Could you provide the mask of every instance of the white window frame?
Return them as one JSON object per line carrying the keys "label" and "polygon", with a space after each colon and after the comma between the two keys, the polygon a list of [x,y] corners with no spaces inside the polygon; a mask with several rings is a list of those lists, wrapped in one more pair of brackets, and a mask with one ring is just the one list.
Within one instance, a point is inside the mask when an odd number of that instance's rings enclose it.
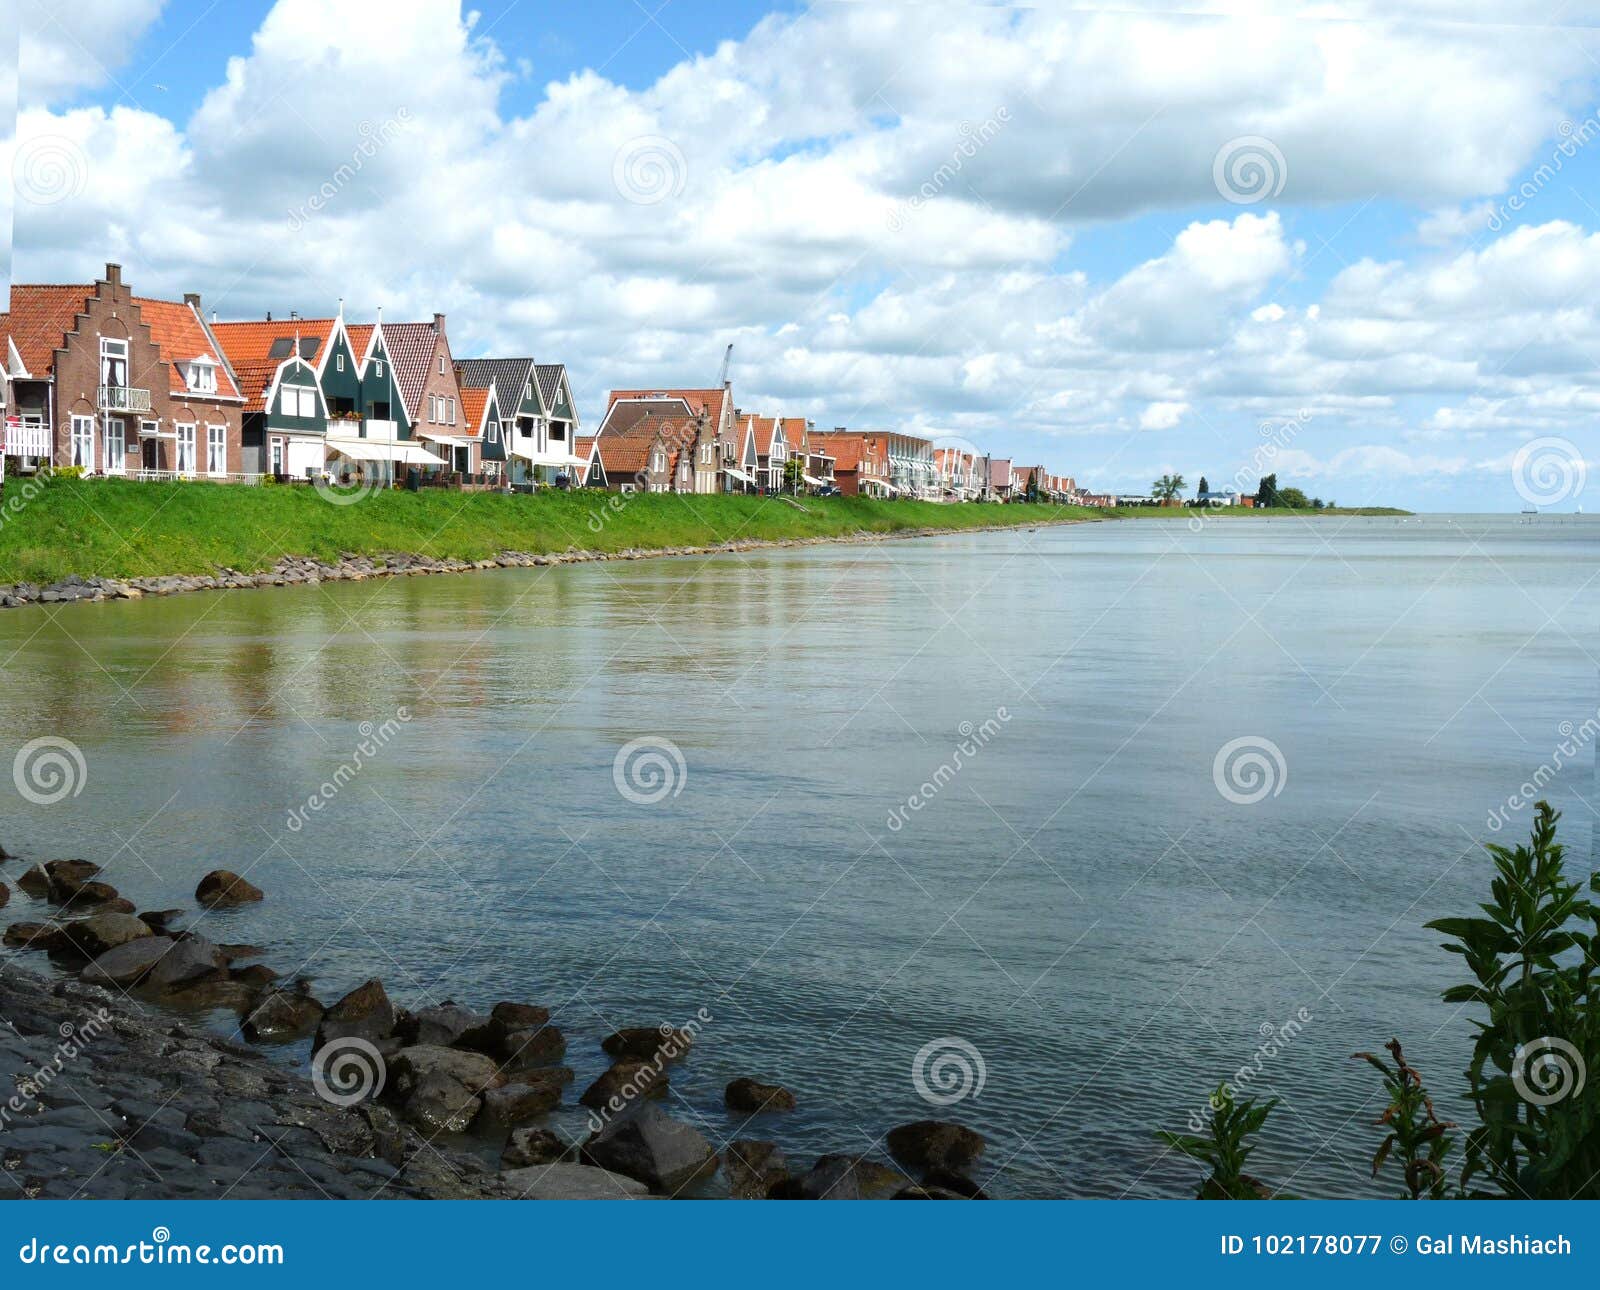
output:
{"label": "white window frame", "polygon": [[191,393],[214,394],[218,389],[216,364],[204,361],[196,361],[189,364],[187,385]]}
{"label": "white window frame", "polygon": [[175,428],[175,471],[181,475],[194,475],[196,468],[196,440],[197,428],[194,423],[176,423]]}
{"label": "white window frame", "polygon": [[206,473],[214,476],[227,474],[227,424],[207,423],[207,450]]}
{"label": "white window frame", "polygon": [[376,376],[380,378],[384,375],[383,368],[383,363],[381,359],[379,360],[374,360],[374,372]]}
{"label": "white window frame", "polygon": [[113,418],[107,421],[103,442],[103,448],[105,460],[105,470],[107,474],[124,474],[126,470],[127,437],[126,422],[120,418]]}
{"label": "white window frame", "polygon": [[284,438],[276,436],[269,439],[268,470],[275,475],[282,475],[286,472],[287,460],[287,444]]}
{"label": "white window frame", "polygon": [[70,417],[69,464],[73,466],[80,466],[87,473],[92,473],[94,466],[95,417],[75,414]]}
{"label": "white window frame", "polygon": [[457,423],[456,406],[456,400],[454,396],[447,396],[447,403],[449,416],[448,423],[453,426]]}
{"label": "white window frame", "polygon": [[[282,388],[282,415],[304,418],[315,418],[318,414],[318,403],[315,387],[285,384]],[[293,407],[290,405],[292,395]]]}
{"label": "white window frame", "polygon": [[336,372],[343,373],[345,369],[345,355],[341,352],[336,355]]}

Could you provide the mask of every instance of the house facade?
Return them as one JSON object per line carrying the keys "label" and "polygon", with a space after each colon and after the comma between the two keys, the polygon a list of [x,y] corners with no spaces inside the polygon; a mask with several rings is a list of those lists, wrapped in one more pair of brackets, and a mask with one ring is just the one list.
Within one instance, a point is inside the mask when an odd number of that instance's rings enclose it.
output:
{"label": "house facade", "polygon": [[[680,404],[696,419],[704,412],[704,428],[698,431],[691,469],[691,491],[698,494],[748,491],[755,481],[740,465],[746,441],[739,435],[730,383],[719,388],[677,389],[662,390],[632,389],[612,390],[608,397],[607,412],[597,433],[602,440],[635,415],[654,415],[651,409],[618,410],[617,404]],[[606,459],[606,472],[611,473],[610,459]]]}
{"label": "house facade", "polygon": [[180,302],[133,295],[117,264],[107,264],[104,277],[86,285],[14,285],[10,311],[0,317],[6,353],[6,457],[21,467],[76,468],[86,475],[236,481],[259,478],[245,470],[241,437],[243,401],[203,315],[199,295],[188,295]]}

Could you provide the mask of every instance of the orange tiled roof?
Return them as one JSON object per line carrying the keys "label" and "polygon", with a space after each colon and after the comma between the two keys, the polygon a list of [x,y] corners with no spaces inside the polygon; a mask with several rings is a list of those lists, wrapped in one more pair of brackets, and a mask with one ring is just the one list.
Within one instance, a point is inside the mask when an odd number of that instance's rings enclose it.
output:
{"label": "orange tiled roof", "polygon": [[485,388],[462,388],[461,393],[461,406],[466,432],[471,435],[477,435],[481,432],[489,399],[489,390]]}
{"label": "orange tiled roof", "polygon": [[292,341],[297,333],[303,341],[315,339],[319,342],[318,354],[305,360],[315,366],[335,324],[335,319],[290,319],[269,321],[239,321],[212,324],[212,329],[228,361],[238,378],[248,411],[264,411],[264,396],[284,358],[270,357],[273,345],[280,340]]}
{"label": "orange tiled roof", "polygon": [[146,324],[168,370],[170,393],[187,394],[188,390],[178,364],[203,355],[218,363],[217,394],[223,397],[238,397],[238,392],[216,352],[196,310],[189,304],[135,296],[131,298],[139,310],[142,321]]}
{"label": "orange tiled roof", "polygon": [[61,346],[65,335],[74,325],[76,317],[95,290],[94,285],[50,285],[18,284],[11,287],[11,309],[6,318],[6,334],[12,340],[27,371],[36,378],[43,378],[51,373],[54,350]]}
{"label": "orange tiled roof", "polygon": [[763,456],[771,456],[774,437],[779,423],[777,418],[756,416],[751,416],[748,423],[753,427],[757,454]]}

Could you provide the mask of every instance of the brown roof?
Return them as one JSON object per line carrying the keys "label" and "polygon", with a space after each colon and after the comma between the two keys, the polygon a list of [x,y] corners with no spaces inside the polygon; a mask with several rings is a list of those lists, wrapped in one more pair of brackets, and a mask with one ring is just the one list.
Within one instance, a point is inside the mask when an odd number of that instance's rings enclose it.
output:
{"label": "brown roof", "polygon": [[412,420],[419,420],[423,394],[435,350],[435,344],[438,334],[432,322],[422,323],[383,323],[383,334],[408,413]]}
{"label": "brown roof", "polygon": [[635,474],[645,471],[648,465],[650,453],[656,444],[656,437],[639,435],[615,436],[608,435],[600,437],[600,449],[602,466],[608,477]]}
{"label": "brown roof", "polygon": [[[281,364],[290,356],[288,351],[273,357],[273,347],[285,348],[278,342],[286,342],[291,353],[296,334],[300,337],[302,353],[308,363],[315,367],[336,319],[290,319],[286,320],[215,323],[211,327],[228,362],[236,374],[249,411],[264,411],[264,396]],[[316,341],[314,350],[307,342]]]}
{"label": "brown roof", "polygon": [[856,470],[865,453],[866,441],[860,434],[817,433],[811,436],[811,445],[814,450],[820,450],[834,457],[837,470]]}
{"label": "brown roof", "polygon": [[664,416],[682,416],[693,411],[683,398],[662,397],[654,399],[646,398],[641,399],[613,400],[602,423],[608,433],[626,432],[647,415]]}
{"label": "brown roof", "polygon": [[672,389],[664,390],[636,389],[614,390],[610,392],[607,407],[609,412],[611,405],[622,399],[663,398],[681,398],[688,404],[691,412],[699,412],[703,405],[709,410],[715,423],[719,424],[722,411],[728,392],[726,388],[709,389]]}

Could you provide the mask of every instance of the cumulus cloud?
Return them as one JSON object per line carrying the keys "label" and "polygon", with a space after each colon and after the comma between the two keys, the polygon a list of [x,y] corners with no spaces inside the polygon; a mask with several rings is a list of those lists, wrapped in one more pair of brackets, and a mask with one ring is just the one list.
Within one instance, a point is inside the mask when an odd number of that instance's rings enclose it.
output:
{"label": "cumulus cloud", "polygon": [[[1431,5],[1355,7],[1337,21],[1283,4],[1245,18],[1204,10],[835,5],[770,17],[636,89],[583,69],[541,87],[530,107],[509,108],[523,50],[505,48],[452,0],[392,0],[377,23],[362,6],[325,0],[278,0],[186,120],[170,120],[114,88],[139,77],[124,61],[160,11],[155,0],[53,7],[33,0],[16,144],[61,139],[84,168],[80,192],[17,203],[18,267],[32,280],[81,280],[117,258],[144,291],[196,290],[228,318],[292,309],[423,317],[448,312],[456,352],[530,352],[566,361],[591,419],[607,386],[709,381],[730,340],[739,402],[835,424],[933,426],[1113,487],[1128,486],[1127,436],[1163,437],[1162,456],[1206,455],[1222,477],[1250,459],[1263,418],[1309,415],[1300,450],[1357,475],[1353,443],[1399,443],[1407,433],[1506,434],[1531,426],[1575,428],[1593,416],[1600,240],[1581,226],[1553,220],[1485,236],[1478,218],[1595,81],[1585,37],[1530,27],[1514,38]],[[1295,213],[1379,198],[1419,211],[1402,259],[1327,251],[1298,233]],[[1257,205],[1222,202],[1211,169],[1219,148],[1245,134],[1269,139],[1285,160],[1282,193]],[[1111,222],[1143,220],[1139,257],[1117,264],[1079,251]],[[1446,450],[1402,465],[1448,474]],[[1309,290],[1312,267],[1332,279]]]}

